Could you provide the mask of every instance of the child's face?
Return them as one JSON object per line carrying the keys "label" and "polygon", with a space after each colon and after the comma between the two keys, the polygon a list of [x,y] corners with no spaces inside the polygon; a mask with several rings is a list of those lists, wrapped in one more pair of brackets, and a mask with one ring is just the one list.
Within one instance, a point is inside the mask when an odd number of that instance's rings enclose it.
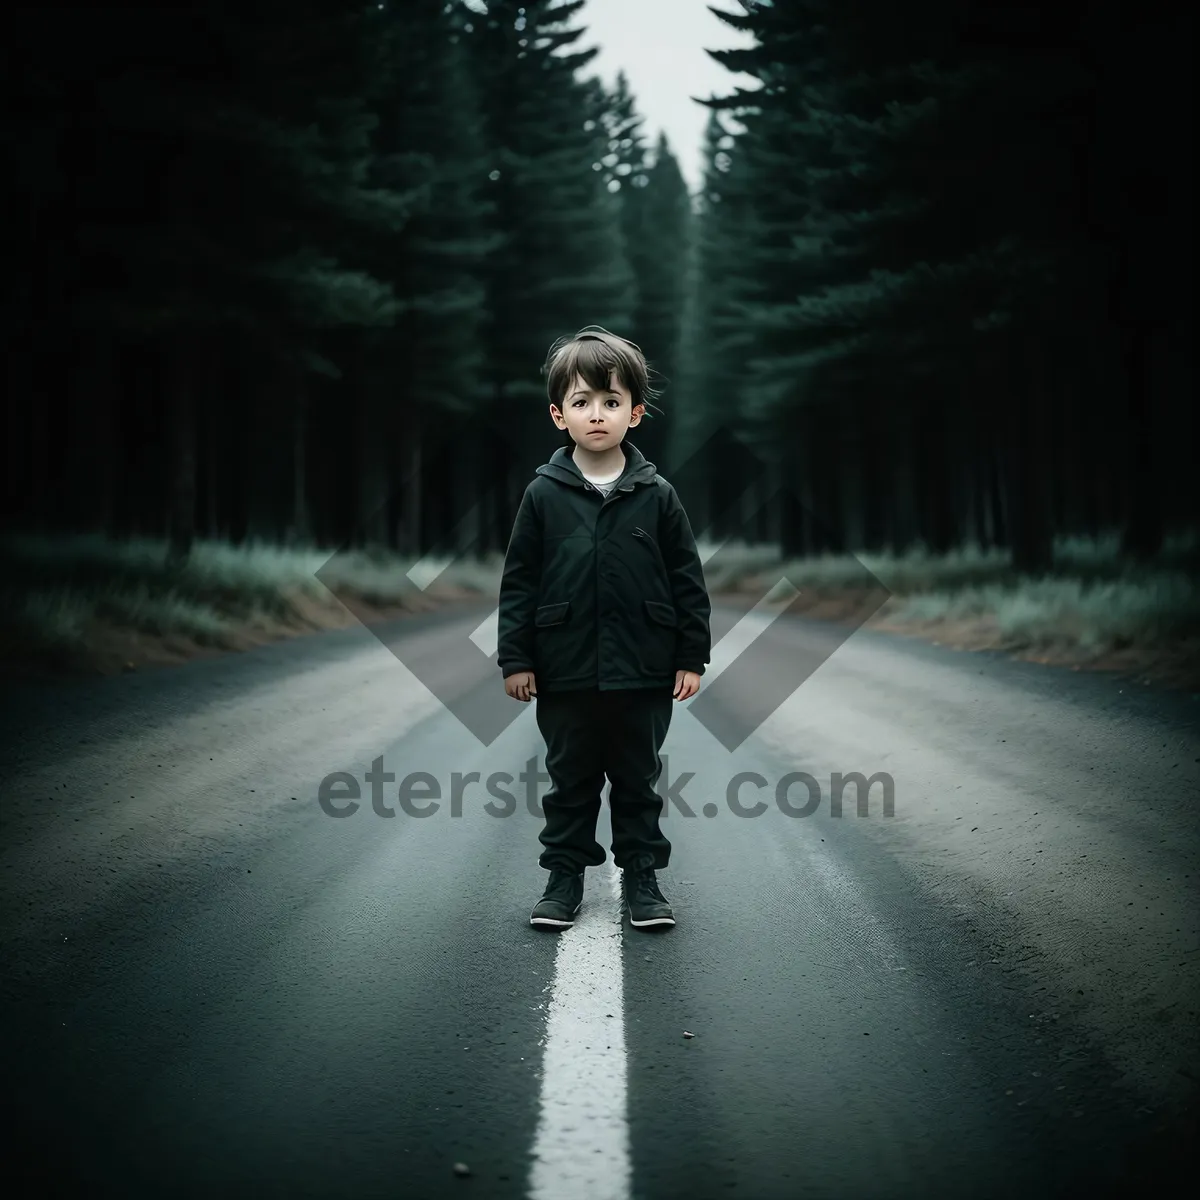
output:
{"label": "child's face", "polygon": [[619,445],[628,429],[637,426],[644,412],[644,406],[640,404],[633,408],[631,394],[621,382],[617,372],[610,373],[609,390],[593,391],[579,374],[565,392],[561,411],[555,404],[550,404],[550,413],[558,428],[567,430],[576,444],[585,450],[599,452]]}

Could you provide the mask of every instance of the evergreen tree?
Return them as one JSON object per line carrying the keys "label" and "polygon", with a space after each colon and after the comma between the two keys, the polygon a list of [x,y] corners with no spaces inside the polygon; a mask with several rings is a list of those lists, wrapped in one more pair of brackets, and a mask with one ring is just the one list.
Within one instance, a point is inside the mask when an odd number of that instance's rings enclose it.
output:
{"label": "evergreen tree", "polygon": [[[643,174],[633,176],[627,203],[638,212],[637,232],[631,236],[631,257],[637,264],[638,305],[633,323],[636,339],[646,351],[656,372],[656,385],[662,390],[662,403],[668,430],[674,422],[676,409],[692,402],[681,387],[681,347],[686,295],[689,247],[692,236],[691,202],[685,181],[665,135],[660,133],[652,163]],[[667,430],[657,430],[653,423],[643,441],[661,455],[669,439]]]}
{"label": "evergreen tree", "polygon": [[[633,274],[636,300],[628,327],[619,332],[638,343],[650,362],[652,382],[665,393],[676,380],[682,322],[687,246],[691,213],[686,185],[664,134],[652,152],[641,133],[643,118],[639,115],[624,72],[620,72],[600,122],[607,137],[607,153],[599,163],[606,189],[619,200],[623,246]],[[647,405],[647,418],[637,434],[639,447],[650,456],[663,455],[668,435],[655,421],[667,411],[652,403]]]}
{"label": "evergreen tree", "polygon": [[[501,238],[484,230],[495,206],[485,199],[488,165],[481,113],[464,41],[467,12],[447,9],[442,0],[412,0],[404,5],[382,5],[374,20],[375,86],[367,98],[379,120],[372,142],[372,174],[379,187],[413,198],[411,217],[402,230],[379,235],[372,243],[370,261],[397,297],[397,314],[390,328],[364,331],[355,338],[350,385],[356,401],[354,452],[359,463],[356,525],[359,535],[373,541],[396,541],[413,554],[420,549],[425,486],[431,473],[422,469],[426,433],[477,415],[486,398],[479,386],[485,360],[480,336],[486,298],[481,269]],[[396,479],[408,481],[399,503],[398,530],[386,527],[392,512],[383,505]]]}
{"label": "evergreen tree", "polygon": [[545,385],[537,373],[553,340],[590,323],[616,329],[629,325],[635,298],[633,276],[622,248],[618,201],[604,188],[601,171],[606,150],[604,124],[608,100],[599,89],[581,84],[574,76],[597,52],[557,53],[582,37],[583,29],[564,29],[582,6],[582,0],[556,5],[544,0],[495,0],[484,17],[472,19],[469,40],[474,72],[480,84],[491,161],[489,198],[495,206],[491,228],[504,238],[487,263],[486,382],[492,400],[518,440],[542,439],[545,428]]}
{"label": "evergreen tree", "polygon": [[[1098,314],[1086,299],[1095,261],[1073,206],[1072,162],[1061,149],[1086,134],[1090,82],[1071,55],[1080,8],[1033,21],[1000,4],[960,9],[931,0],[900,11],[881,3],[839,7],[823,0],[776,6],[745,0],[743,13],[724,18],[759,39],[753,49],[713,54],[728,66],[757,75],[764,84],[739,145],[753,215],[743,226],[752,243],[742,258],[740,332],[755,348],[741,399],[747,418],[783,429],[803,405],[805,442],[816,442],[823,461],[876,459],[865,443],[888,438],[901,448],[892,465],[901,493],[916,500],[893,534],[903,543],[916,532],[935,549],[946,549],[966,532],[956,520],[981,494],[971,477],[983,427],[999,428],[1007,530],[1018,568],[1036,571],[1048,564],[1052,516],[1047,491],[1047,385],[1066,348]],[[829,485],[824,503],[831,522],[842,525],[840,486]],[[713,105],[733,108],[745,100],[739,92]],[[879,510],[878,480],[862,480]],[[878,521],[866,514],[862,522],[878,540]]]}

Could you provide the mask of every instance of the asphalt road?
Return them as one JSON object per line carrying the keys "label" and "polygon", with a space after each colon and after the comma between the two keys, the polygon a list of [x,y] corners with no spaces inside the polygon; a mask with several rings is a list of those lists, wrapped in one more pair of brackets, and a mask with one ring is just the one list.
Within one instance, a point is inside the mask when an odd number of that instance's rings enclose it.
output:
{"label": "asphalt road", "polygon": [[[665,822],[675,855],[659,880],[679,919],[667,933],[622,928],[608,865],[589,874],[581,923],[564,935],[532,931],[527,916],[546,879],[520,773],[544,754],[531,706],[510,700],[487,662],[442,673],[438,691],[517,718],[485,746],[366,630],[349,629],[115,679],[9,688],[3,699],[2,1003],[8,1176],[28,1194],[329,1197],[894,1198],[1174,1195],[1194,1128],[1200,972],[1200,701],[1092,677],[860,631],[733,753],[688,709],[722,678],[717,661],[698,698],[678,706],[665,750],[668,780],[693,773]],[[387,634],[408,664],[449,663],[487,610],[467,608],[397,621]],[[851,788],[842,817],[830,815],[830,771],[892,774],[895,815],[857,814]],[[398,778],[424,771],[413,805],[436,790],[438,811],[409,816],[387,780],[381,816],[363,779],[377,757]],[[805,819],[781,812],[772,787],[795,770],[824,781],[822,804]],[[321,810],[320,782],[338,771],[360,780],[360,809],[339,819]],[[456,813],[453,774],[507,772],[512,812],[479,782],[468,782]],[[775,622],[781,673],[786,652],[828,634],[801,622]],[[757,772],[740,802],[768,801],[759,816],[737,817],[725,786],[740,772]],[[752,705],[735,687],[721,694],[732,711]]]}

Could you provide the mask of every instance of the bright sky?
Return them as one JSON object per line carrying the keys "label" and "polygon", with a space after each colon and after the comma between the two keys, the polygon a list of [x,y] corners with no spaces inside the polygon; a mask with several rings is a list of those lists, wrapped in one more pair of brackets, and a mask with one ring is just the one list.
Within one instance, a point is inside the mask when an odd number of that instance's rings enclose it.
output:
{"label": "bright sky", "polygon": [[[710,12],[705,0],[588,0],[571,24],[586,27],[587,33],[568,49],[572,52],[599,46],[600,51],[582,71],[581,75],[595,74],[613,86],[618,69],[625,71],[638,113],[643,117],[642,135],[650,146],[657,142],[659,130],[665,131],[690,191],[696,192],[701,184],[703,134],[711,110],[688,98],[730,95],[735,87],[756,88],[759,81],[743,73],[733,74],[710,57],[704,50],[747,48],[754,39],[724,24]],[[713,8],[734,13],[744,12],[737,0],[710,0]]]}

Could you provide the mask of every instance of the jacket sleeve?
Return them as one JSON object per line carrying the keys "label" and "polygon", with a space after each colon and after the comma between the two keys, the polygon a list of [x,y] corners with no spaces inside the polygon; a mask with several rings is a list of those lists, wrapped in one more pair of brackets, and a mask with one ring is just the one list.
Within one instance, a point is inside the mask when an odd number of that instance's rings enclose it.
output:
{"label": "jacket sleeve", "polygon": [[534,616],[540,591],[543,546],[541,524],[530,484],[526,489],[518,509],[506,554],[501,581],[498,611],[498,665],[504,677],[523,671],[533,671],[533,648]]}
{"label": "jacket sleeve", "polygon": [[678,660],[675,668],[703,675],[711,654],[710,603],[701,562],[688,517],[673,487],[666,487],[665,507],[661,521],[661,545],[670,580],[679,626]]}

